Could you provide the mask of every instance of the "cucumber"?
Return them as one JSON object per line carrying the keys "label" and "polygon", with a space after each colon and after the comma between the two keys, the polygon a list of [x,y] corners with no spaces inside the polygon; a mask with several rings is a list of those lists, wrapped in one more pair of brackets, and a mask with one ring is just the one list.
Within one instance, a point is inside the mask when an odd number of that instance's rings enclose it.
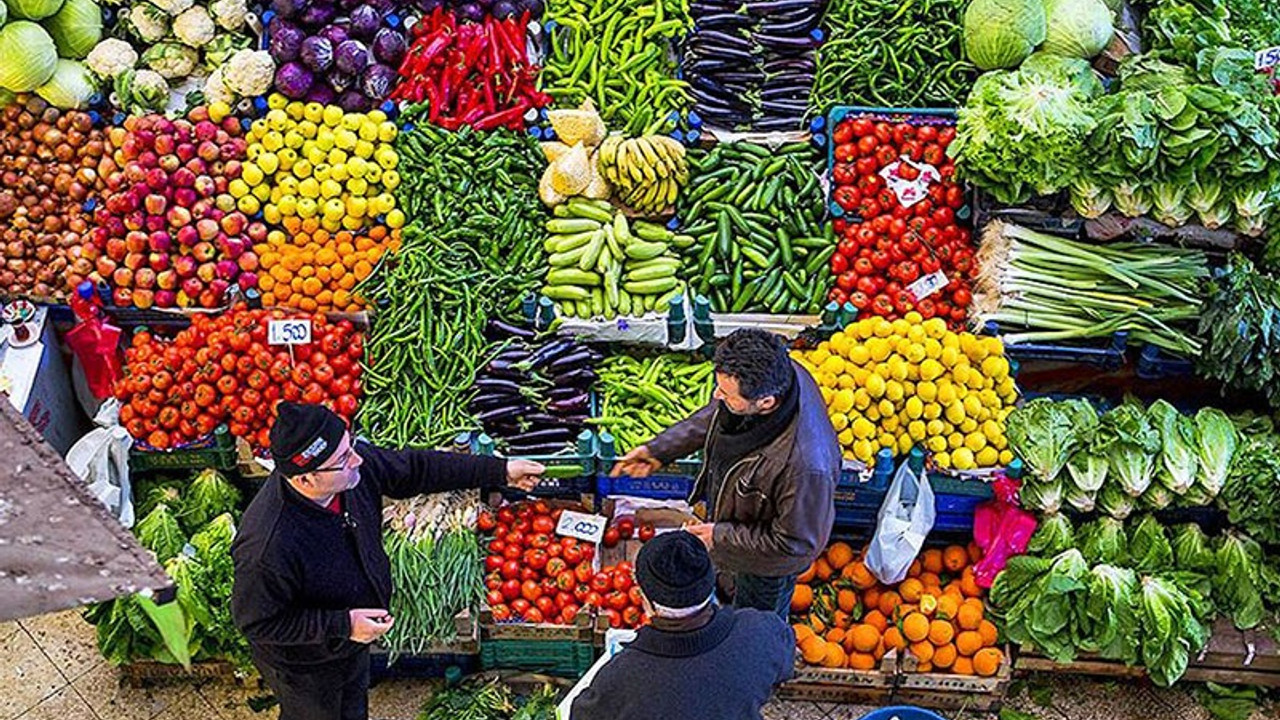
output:
{"label": "cucumber", "polygon": [[602,224],[594,220],[582,218],[556,218],[546,222],[545,227],[548,232],[560,234],[569,234],[599,230]]}
{"label": "cucumber", "polygon": [[635,234],[644,240],[668,242],[672,237],[672,233],[662,226],[642,221],[636,221],[634,225]]}
{"label": "cucumber", "polygon": [[656,280],[674,276],[678,266],[664,265],[656,265],[648,267],[630,271],[625,275],[625,280],[629,282],[634,282]]}
{"label": "cucumber", "polygon": [[570,267],[578,264],[587,250],[587,244],[566,252],[553,254],[548,259],[548,263],[553,267]]}
{"label": "cucumber", "polygon": [[542,294],[552,300],[563,301],[575,301],[586,300],[590,298],[591,294],[588,290],[578,286],[566,285],[557,285],[555,286],[544,286],[542,289]]}
{"label": "cucumber", "polygon": [[602,224],[613,222],[613,214],[588,201],[576,197],[570,199],[567,203],[568,212],[574,217],[592,220]]}
{"label": "cucumber", "polygon": [[678,282],[674,276],[661,277],[663,278],[645,280],[624,282],[623,289],[632,294],[652,296],[653,295],[664,294],[677,286]]}
{"label": "cucumber", "polygon": [[636,260],[646,260],[654,258],[664,253],[668,250],[668,244],[660,242],[646,242],[639,240],[633,240],[626,246],[624,251],[627,257]]}
{"label": "cucumber", "polygon": [[544,243],[544,249],[551,254],[567,252],[587,244],[592,238],[594,233],[590,231],[565,235],[554,235],[548,238]]}
{"label": "cucumber", "polygon": [[579,269],[587,271],[595,267],[596,263],[605,244],[605,234],[603,230],[597,230],[591,240],[587,245],[584,253],[579,260],[578,265]]}
{"label": "cucumber", "polygon": [[575,268],[556,268],[548,272],[546,279],[547,285],[573,285],[587,287],[592,287],[600,285],[602,281],[601,275],[595,272],[588,272]]}

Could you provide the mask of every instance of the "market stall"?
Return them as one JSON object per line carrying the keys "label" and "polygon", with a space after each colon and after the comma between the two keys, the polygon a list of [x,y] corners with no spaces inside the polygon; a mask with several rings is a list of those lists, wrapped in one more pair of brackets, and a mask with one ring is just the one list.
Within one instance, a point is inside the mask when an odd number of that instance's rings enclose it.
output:
{"label": "market stall", "polygon": [[[384,540],[394,571],[396,629],[378,647],[377,672],[421,677],[506,669],[576,679],[646,619],[629,567],[641,543],[704,512],[691,493],[703,459],[685,457],[647,478],[609,477],[615,460],[711,401],[714,341],[743,326],[777,331],[818,384],[844,457],[831,544],[800,580],[791,604],[797,675],[779,694],[792,698],[998,710],[1016,671],[1093,673],[1170,684],[1199,680],[1280,687],[1280,511],[1276,511],[1280,222],[1280,11],[1258,0],[930,0],[904,4],[855,0],[629,0],[624,3],[244,0],[0,1],[0,291],[16,308],[41,307],[73,352],[78,394],[113,403],[95,420],[126,443],[135,535],[166,569],[189,633],[166,636],[128,596],[89,608],[103,655],[141,681],[252,672],[245,640],[229,621],[230,543],[237,517],[269,471],[266,450],[278,400],[326,403],[373,443],[536,459],[549,471],[529,495],[493,489],[388,504]],[[885,573],[873,549],[905,482],[933,500],[900,574]],[[18,310],[5,347],[21,351]],[[42,427],[51,443],[69,420]]]}

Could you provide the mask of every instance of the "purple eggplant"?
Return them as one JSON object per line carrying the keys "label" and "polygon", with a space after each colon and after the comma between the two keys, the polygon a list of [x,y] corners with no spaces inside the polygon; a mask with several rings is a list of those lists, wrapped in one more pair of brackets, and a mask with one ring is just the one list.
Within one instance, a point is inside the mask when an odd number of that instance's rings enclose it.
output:
{"label": "purple eggplant", "polygon": [[489,339],[495,341],[507,338],[518,338],[524,340],[532,340],[536,337],[536,333],[532,330],[507,323],[497,318],[493,318],[487,321],[485,329],[485,336]]}

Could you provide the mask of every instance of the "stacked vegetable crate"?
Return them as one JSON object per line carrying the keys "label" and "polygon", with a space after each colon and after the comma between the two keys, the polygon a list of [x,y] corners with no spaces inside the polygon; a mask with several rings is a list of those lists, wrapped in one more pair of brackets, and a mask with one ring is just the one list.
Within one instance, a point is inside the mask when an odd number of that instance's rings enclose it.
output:
{"label": "stacked vegetable crate", "polygon": [[130,452],[130,470],[137,472],[177,470],[197,470],[209,468],[222,471],[234,470],[237,466],[238,458],[236,438],[232,436],[226,425],[221,425],[205,440],[186,447],[169,450],[145,449],[136,445]]}

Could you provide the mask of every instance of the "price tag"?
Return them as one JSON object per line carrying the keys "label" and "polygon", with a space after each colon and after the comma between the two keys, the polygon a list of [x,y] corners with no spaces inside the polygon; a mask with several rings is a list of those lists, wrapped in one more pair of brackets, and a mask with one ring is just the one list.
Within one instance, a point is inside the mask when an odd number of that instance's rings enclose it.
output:
{"label": "price tag", "polygon": [[556,529],[557,534],[592,543],[599,543],[604,535],[608,520],[604,516],[591,514],[580,513],[566,510],[562,514]]}
{"label": "price tag", "polygon": [[948,280],[943,272],[939,270],[924,276],[909,285],[906,290],[913,295],[916,301],[922,300],[938,292],[948,284]]}
{"label": "price tag", "polygon": [[285,320],[270,320],[268,327],[268,342],[272,345],[305,345],[311,343],[311,321],[307,319],[287,319]]}
{"label": "price tag", "polygon": [[933,165],[914,162],[904,155],[899,161],[890,164],[880,171],[880,175],[885,179],[887,187],[893,192],[902,206],[909,208],[927,198],[929,186],[941,181],[941,175]]}
{"label": "price tag", "polygon": [[1265,70],[1280,65],[1280,47],[1272,47],[1257,52],[1255,56],[1255,70]]}

